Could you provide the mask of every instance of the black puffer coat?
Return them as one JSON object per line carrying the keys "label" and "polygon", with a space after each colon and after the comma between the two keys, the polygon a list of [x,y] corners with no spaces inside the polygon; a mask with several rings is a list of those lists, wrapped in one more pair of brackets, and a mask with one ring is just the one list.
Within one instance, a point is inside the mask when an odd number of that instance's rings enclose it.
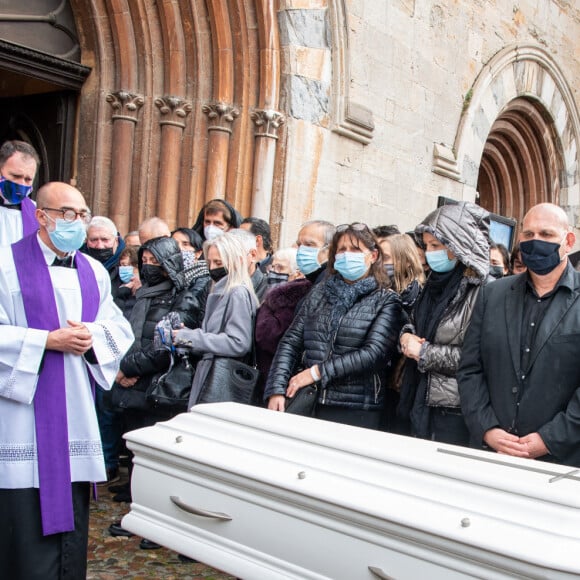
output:
{"label": "black puffer coat", "polygon": [[141,377],[131,389],[146,391],[154,374],[166,370],[169,364],[169,355],[167,351],[154,351],[153,340],[156,324],[171,311],[177,312],[186,326],[190,328],[198,328],[203,320],[210,280],[207,270],[190,282],[189,286],[185,287],[185,280],[182,255],[178,244],[171,238],[166,237],[149,240],[141,248],[139,254],[139,263],[141,267],[143,250],[147,249],[152,253],[168,275],[167,280],[152,287],[145,285],[137,291],[137,301],[131,315],[131,323],[135,337],[135,341],[131,348],[122,359],[120,369],[128,377]]}
{"label": "black puffer coat", "polygon": [[325,282],[315,286],[307,296],[289,329],[281,340],[272,364],[265,391],[266,401],[271,395],[285,395],[289,380],[302,365],[305,369],[317,364],[320,368],[322,392],[318,403],[363,410],[374,410],[383,407],[385,389],[381,380],[382,372],[395,353],[398,334],[406,318],[402,310],[400,298],[395,292],[378,288],[360,297],[340,319],[334,335],[330,335],[332,312],[335,307],[329,299]]}

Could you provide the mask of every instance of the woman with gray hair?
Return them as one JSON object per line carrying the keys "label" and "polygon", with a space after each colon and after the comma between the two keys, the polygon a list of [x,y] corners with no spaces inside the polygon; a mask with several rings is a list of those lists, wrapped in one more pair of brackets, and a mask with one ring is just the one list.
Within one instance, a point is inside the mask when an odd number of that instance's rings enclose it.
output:
{"label": "woman with gray hair", "polygon": [[422,236],[425,247],[425,254],[431,273],[411,313],[411,323],[404,326],[400,336],[401,351],[407,358],[401,389],[399,415],[403,418],[410,418],[412,435],[451,444],[469,445],[469,434],[461,410],[456,376],[465,334],[469,325],[476,298],[481,287],[489,277],[489,212],[467,201],[451,205],[445,205],[430,213],[415,229],[416,234]]}
{"label": "woman with gray hair", "polygon": [[204,317],[201,328],[194,329],[182,328],[173,332],[173,341],[175,346],[189,348],[193,354],[201,357],[197,365],[189,402],[189,408],[196,404],[212,365],[214,356],[238,358],[246,357],[252,351],[254,319],[258,303],[247,268],[246,251],[239,238],[231,233],[225,233],[203,244],[203,248],[210,275],[215,284],[208,297]]}

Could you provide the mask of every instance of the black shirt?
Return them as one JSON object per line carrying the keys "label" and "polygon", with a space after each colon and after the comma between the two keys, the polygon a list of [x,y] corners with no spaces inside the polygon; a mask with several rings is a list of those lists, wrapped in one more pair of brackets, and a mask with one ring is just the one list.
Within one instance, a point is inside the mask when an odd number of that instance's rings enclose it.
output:
{"label": "black shirt", "polygon": [[536,338],[538,329],[557,292],[572,292],[574,288],[574,270],[569,262],[553,290],[541,297],[539,297],[528,274],[524,303],[521,333],[521,356],[520,360],[521,378],[523,381],[529,369],[531,355]]}

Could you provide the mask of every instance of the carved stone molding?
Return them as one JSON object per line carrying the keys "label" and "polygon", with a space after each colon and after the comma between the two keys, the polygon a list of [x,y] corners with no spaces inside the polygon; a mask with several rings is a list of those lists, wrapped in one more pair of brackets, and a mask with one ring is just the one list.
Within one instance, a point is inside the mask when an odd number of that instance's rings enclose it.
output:
{"label": "carved stone molding", "polygon": [[92,68],[71,61],[35,50],[0,40],[0,68],[19,73],[25,71],[26,75],[41,79],[75,90],[80,90]]}
{"label": "carved stone molding", "polygon": [[461,181],[461,173],[458,167],[456,156],[452,148],[440,143],[434,143],[433,158],[433,164],[432,171],[438,174],[449,178],[456,181]]}
{"label": "carved stone molding", "polygon": [[240,113],[236,107],[222,102],[207,104],[202,106],[203,113],[207,115],[209,123],[208,131],[221,131],[231,134],[233,130],[231,126]]}
{"label": "carved stone molding", "polygon": [[110,103],[113,110],[112,120],[117,120],[121,119],[131,121],[136,123],[139,109],[142,107],[145,101],[144,96],[121,90],[111,93],[106,96],[106,100]]}
{"label": "carved stone molding", "polygon": [[350,93],[350,87],[352,82],[349,40],[348,8],[346,0],[335,0],[329,4],[329,18],[332,37],[332,64],[333,68],[332,107],[333,124],[332,130],[340,135],[351,139],[365,145],[369,144],[373,138],[375,126],[373,119],[373,112],[365,106],[354,101]]}
{"label": "carved stone molding", "polygon": [[339,111],[337,122],[333,129],[334,132],[359,142],[366,145],[371,142],[375,126],[373,119],[373,114],[371,110],[364,106],[353,102],[347,97],[345,97]]}
{"label": "carved stone molding", "polygon": [[285,123],[286,119],[283,114],[271,109],[255,109],[250,115],[251,118],[256,128],[255,135],[256,136],[278,139],[278,131],[281,125]]}
{"label": "carved stone molding", "polygon": [[181,128],[185,128],[185,120],[186,118],[192,110],[192,106],[190,102],[184,100],[178,97],[166,96],[164,97],[156,98],[154,102],[160,112],[161,116],[160,125],[173,125]]}

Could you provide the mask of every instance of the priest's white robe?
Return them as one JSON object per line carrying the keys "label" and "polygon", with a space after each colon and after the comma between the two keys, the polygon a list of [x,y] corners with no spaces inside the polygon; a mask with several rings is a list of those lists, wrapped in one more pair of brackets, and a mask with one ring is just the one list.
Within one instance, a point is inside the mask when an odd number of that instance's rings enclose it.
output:
{"label": "priest's white robe", "polygon": [[[65,353],[64,359],[71,481],[101,481],[106,479],[102,448],[89,375],[104,389],[110,389],[118,370],[121,359],[134,340],[130,325],[112,299],[109,274],[99,262],[85,255],[93,270],[99,287],[100,301],[95,322],[89,323],[81,320],[81,293],[76,269],[50,266],[49,270],[54,289],[61,327],[67,327],[67,320],[83,322],[92,333],[94,350],[98,364],[91,364],[82,356]],[[0,247],[0,488],[7,489],[38,487],[38,473],[36,455],[34,400],[40,366],[43,358],[48,331],[28,328],[11,247]],[[39,243],[47,264],[51,265],[56,255],[39,238]]]}
{"label": "priest's white robe", "polygon": [[7,246],[20,240],[23,236],[23,229],[22,212],[18,209],[8,208],[0,205],[0,247]]}

